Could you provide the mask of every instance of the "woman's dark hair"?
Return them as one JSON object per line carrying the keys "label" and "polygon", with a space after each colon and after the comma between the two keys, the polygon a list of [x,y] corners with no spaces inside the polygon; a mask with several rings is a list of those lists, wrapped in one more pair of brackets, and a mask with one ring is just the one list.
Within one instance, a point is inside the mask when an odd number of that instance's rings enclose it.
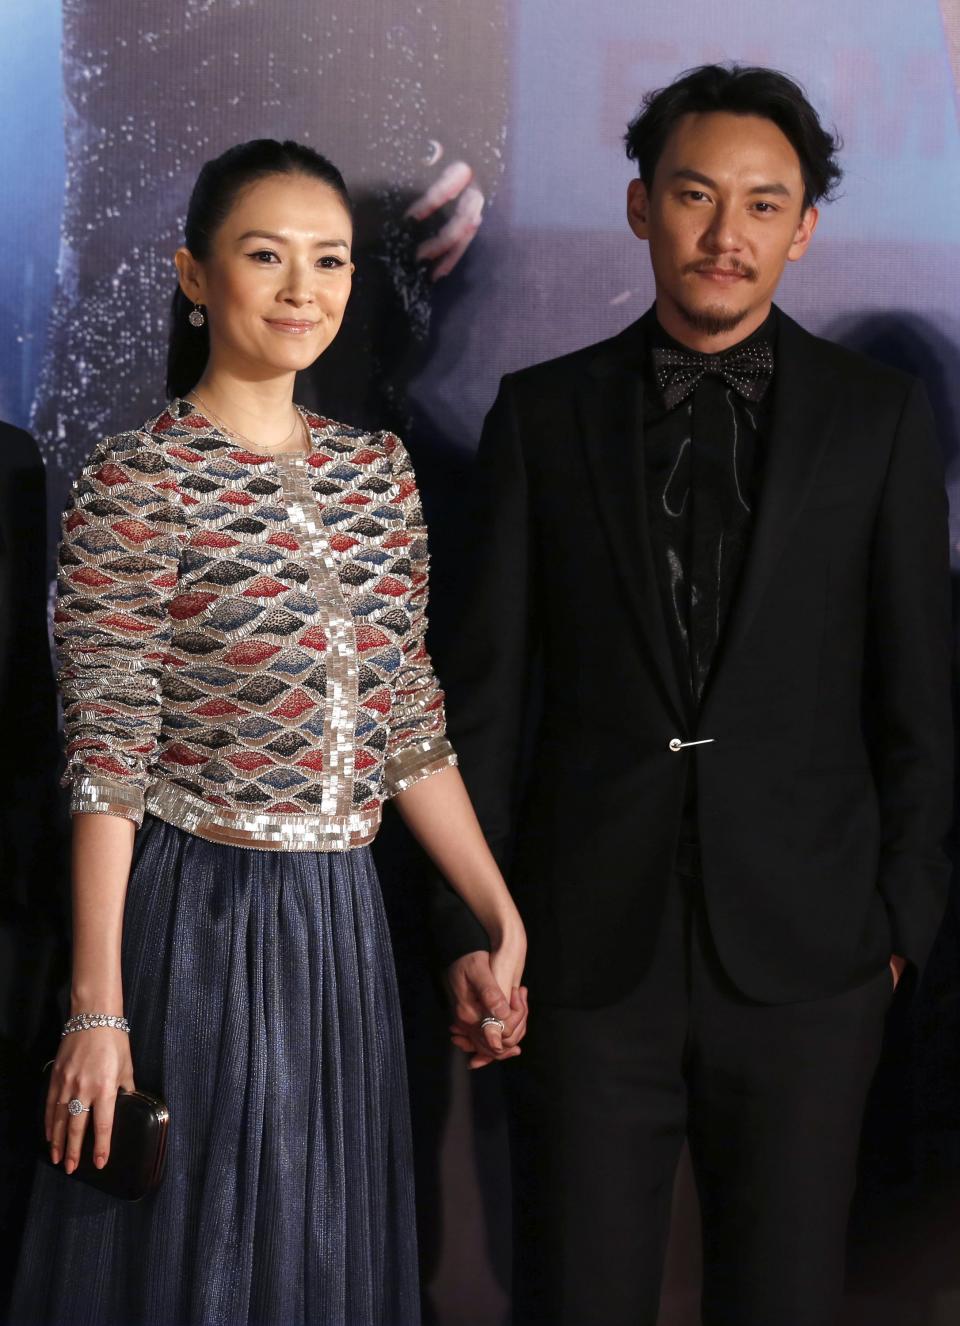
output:
{"label": "woman's dark hair", "polygon": [[[185,225],[185,244],[195,259],[202,261],[209,256],[214,235],[229,213],[239,193],[252,184],[270,175],[301,175],[319,180],[333,189],[352,217],[352,204],[341,173],[328,159],[310,147],[289,140],[257,139],[234,146],[202,167],[191,194]],[[170,397],[183,396],[194,387],[203,374],[209,354],[209,328],[206,322],[199,329],[188,322],[192,304],[178,287],[173,296],[166,373],[166,389]]]}
{"label": "woman's dark hair", "polygon": [[625,136],[627,157],[638,163],[640,177],[649,189],[667,139],[681,117],[691,113],[723,112],[764,117],[774,122],[792,144],[799,158],[804,185],[804,209],[821,199],[830,201],[843,174],[834,157],[842,145],[838,135],[827,132],[801,86],[788,76],[774,69],[733,65],[705,65],[682,73],[670,86],[648,93],[637,116],[629,123]]}

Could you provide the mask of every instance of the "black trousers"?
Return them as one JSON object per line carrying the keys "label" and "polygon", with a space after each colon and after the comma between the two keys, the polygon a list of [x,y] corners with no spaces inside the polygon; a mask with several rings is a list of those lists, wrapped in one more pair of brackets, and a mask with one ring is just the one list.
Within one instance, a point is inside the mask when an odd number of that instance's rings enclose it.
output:
{"label": "black trousers", "polygon": [[655,1326],[675,1170],[685,1136],[689,1142],[702,1211],[704,1247],[703,1326],[832,1326],[842,1293],[847,1223],[865,1098],[877,1063],[893,979],[886,967],[866,984],[830,998],[794,1005],[765,1006],[746,999],[728,982],[712,945],[697,881],[678,876],[671,883],[652,967],[629,997],[613,1006],[584,1010],[532,1004],[529,1032],[521,1055],[508,1069],[515,1208],[515,1326]]}

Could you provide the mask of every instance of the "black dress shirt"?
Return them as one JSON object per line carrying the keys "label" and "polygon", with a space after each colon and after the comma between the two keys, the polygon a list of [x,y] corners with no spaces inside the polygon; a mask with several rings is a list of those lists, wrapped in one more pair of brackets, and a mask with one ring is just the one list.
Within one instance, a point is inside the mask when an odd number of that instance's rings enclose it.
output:
{"label": "black dress shirt", "polygon": [[[665,332],[650,309],[649,351],[645,366],[644,467],[648,523],[654,564],[673,654],[683,689],[694,714],[699,708],[747,553],[761,475],[764,431],[769,421],[770,384],[758,402],[747,399],[732,385],[713,372],[705,372],[691,392],[676,405],[668,407],[654,367],[654,348],[686,349]],[[696,761],[690,760],[675,868],[682,874],[700,876],[697,819]],[[720,360],[762,340],[774,349],[777,311],[772,310],[766,321],[747,338],[710,359]]]}
{"label": "black dress shirt", "polygon": [[[657,577],[678,672],[695,707],[700,704],[733,599],[750,539],[762,465],[763,438],[769,415],[769,383],[759,402],[746,399],[733,385],[708,370],[679,404],[668,408],[654,370],[653,347],[684,349],[661,328],[653,310],[648,313],[651,350],[645,367],[644,458],[648,523]],[[775,309],[759,328],[737,345],[708,359],[719,361],[762,341],[773,349],[776,335]]]}

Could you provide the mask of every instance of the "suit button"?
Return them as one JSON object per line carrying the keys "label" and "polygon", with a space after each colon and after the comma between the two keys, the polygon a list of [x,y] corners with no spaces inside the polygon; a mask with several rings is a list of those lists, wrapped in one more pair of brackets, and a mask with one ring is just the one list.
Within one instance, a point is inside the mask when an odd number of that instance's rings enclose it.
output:
{"label": "suit button", "polygon": [[669,741],[669,750],[674,753],[678,752],[683,748],[683,743],[680,738],[676,737]]}

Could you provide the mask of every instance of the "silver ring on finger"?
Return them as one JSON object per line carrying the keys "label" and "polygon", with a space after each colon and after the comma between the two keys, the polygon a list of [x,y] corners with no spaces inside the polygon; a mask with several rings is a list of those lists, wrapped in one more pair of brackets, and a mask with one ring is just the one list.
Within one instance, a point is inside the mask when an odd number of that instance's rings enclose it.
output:
{"label": "silver ring on finger", "polygon": [[481,1021],[480,1028],[482,1030],[489,1026],[494,1026],[498,1028],[501,1034],[505,1031],[505,1023],[500,1019],[491,1015],[486,1017]]}
{"label": "silver ring on finger", "polygon": [[66,1103],[66,1106],[70,1115],[76,1117],[86,1112],[91,1112],[92,1106],[84,1106],[78,1098],[73,1098]]}

